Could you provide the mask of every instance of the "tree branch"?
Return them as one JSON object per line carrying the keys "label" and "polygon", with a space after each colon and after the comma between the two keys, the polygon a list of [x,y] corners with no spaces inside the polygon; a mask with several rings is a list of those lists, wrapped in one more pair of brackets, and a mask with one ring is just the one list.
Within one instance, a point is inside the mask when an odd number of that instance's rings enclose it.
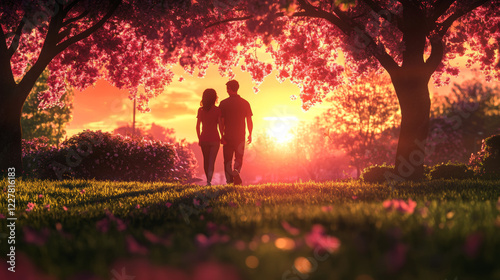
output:
{"label": "tree branch", "polygon": [[[8,57],[8,50],[6,42],[6,37],[3,31],[3,28],[0,27],[0,86],[4,87],[7,85],[14,85],[15,83],[14,77],[12,71],[10,61],[10,57]],[[3,95],[9,92],[7,91],[6,91],[2,90],[2,95]]]}
{"label": "tree branch", "polygon": [[432,75],[442,61],[444,54],[444,47],[443,42],[441,38],[437,38],[435,39],[431,39],[431,49],[432,47],[431,53],[429,57],[425,63],[428,68],[428,71],[429,75]]}
{"label": "tree branch", "polygon": [[[73,44],[86,38],[96,31],[108,21],[121,3],[123,1],[121,0],[113,0],[111,4],[111,6],[107,13],[96,23],[92,26],[86,30],[64,41],[57,45],[55,49],[57,53],[61,53],[63,51],[68,47]],[[78,1],[80,0],[76,0],[74,1]]]}
{"label": "tree branch", "polygon": [[62,23],[63,28],[65,26],[71,25],[70,24],[75,22],[83,18],[89,14],[89,12],[90,11],[86,10],[79,15],[75,17],[71,18],[70,18]]}
{"label": "tree branch", "polygon": [[456,0],[437,0],[435,4],[434,5],[434,9],[433,13],[430,18],[431,22],[436,22],[451,6],[455,1]]}
{"label": "tree branch", "polygon": [[8,55],[9,61],[10,59],[18,48],[19,44],[20,36],[21,38],[22,33],[25,23],[25,16],[24,16],[19,24],[16,29],[14,37],[8,50],[7,57]]}
{"label": "tree branch", "polygon": [[438,25],[437,26],[436,30],[439,36],[442,37],[446,34],[448,30],[456,20],[475,9],[482,5],[487,3],[489,1],[487,0],[480,0],[476,2],[475,2],[465,9],[456,11],[440,24]]}

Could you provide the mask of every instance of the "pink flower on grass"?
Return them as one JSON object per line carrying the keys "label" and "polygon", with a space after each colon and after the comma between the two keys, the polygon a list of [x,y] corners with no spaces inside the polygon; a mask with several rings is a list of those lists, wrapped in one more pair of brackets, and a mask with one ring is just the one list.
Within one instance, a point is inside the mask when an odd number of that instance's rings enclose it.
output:
{"label": "pink flower on grass", "polygon": [[39,194],[38,197],[39,198],[43,198],[45,196],[43,194]]}
{"label": "pink flower on grass", "polygon": [[327,206],[322,206],[321,209],[323,212],[328,212],[333,210],[333,206],[329,206],[331,205]]}
{"label": "pink flower on grass", "polygon": [[294,235],[298,235],[300,232],[301,231],[297,228],[291,226],[288,222],[284,221],[281,222],[281,223],[283,227],[289,234]]}
{"label": "pink flower on grass", "polygon": [[200,205],[200,201],[197,199],[193,199],[193,203],[195,206],[199,206]]}
{"label": "pink flower on grass", "polygon": [[324,227],[321,225],[317,224],[312,227],[310,234],[309,232],[305,237],[305,241],[308,246],[314,249],[318,249],[322,250],[327,251],[331,253],[337,250],[340,246],[340,240],[337,238],[332,236],[326,235]]}
{"label": "pink flower on grass", "polygon": [[352,198],[354,200],[356,200],[358,197],[355,195],[353,195]]}
{"label": "pink flower on grass", "polygon": [[417,203],[411,199],[408,199],[408,202],[407,202],[403,200],[391,199],[393,200],[387,200],[383,202],[383,206],[386,210],[391,211],[397,210],[398,211],[404,214],[404,213],[413,214]]}
{"label": "pink flower on grass", "polygon": [[135,208],[138,209],[140,209],[140,205],[138,203]]}
{"label": "pink flower on grass", "polygon": [[86,192],[85,189],[82,189],[80,192],[80,194],[84,194]]}
{"label": "pink flower on grass", "polygon": [[6,217],[2,214],[0,212],[0,219],[5,219]]}
{"label": "pink flower on grass", "polygon": [[261,202],[260,201],[256,201],[255,205],[258,207],[262,206],[261,205]]}
{"label": "pink flower on grass", "polygon": [[48,211],[50,211],[50,204],[48,204],[43,207]]}
{"label": "pink flower on grass", "polygon": [[69,209],[65,206],[62,207],[64,211],[67,211]]}
{"label": "pink flower on grass", "polygon": [[142,245],[137,242],[131,235],[127,235],[126,238],[127,248],[130,253],[138,254],[142,254],[144,255],[148,253],[148,249]]}
{"label": "pink flower on grass", "polygon": [[166,207],[169,208],[172,206],[172,203],[168,202],[164,205],[168,206]]}
{"label": "pink flower on grass", "polygon": [[35,203],[29,202],[27,205],[26,213],[27,212],[31,212],[36,206],[36,204]]}

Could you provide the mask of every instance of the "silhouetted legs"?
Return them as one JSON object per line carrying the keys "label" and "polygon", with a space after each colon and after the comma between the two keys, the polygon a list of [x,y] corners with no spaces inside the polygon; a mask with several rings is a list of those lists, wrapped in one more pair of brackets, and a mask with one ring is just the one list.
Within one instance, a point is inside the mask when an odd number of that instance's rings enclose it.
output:
{"label": "silhouetted legs", "polygon": [[200,145],[202,150],[204,162],[204,169],[207,180],[207,185],[210,185],[214,172],[215,163],[217,155],[219,150],[220,144],[216,142],[201,142]]}
{"label": "silhouetted legs", "polygon": [[[228,184],[233,183],[233,168],[239,173],[241,170],[244,152],[245,144],[244,140],[238,144],[230,143],[223,145],[224,166],[226,181]],[[233,157],[234,155],[234,168],[232,163]]]}

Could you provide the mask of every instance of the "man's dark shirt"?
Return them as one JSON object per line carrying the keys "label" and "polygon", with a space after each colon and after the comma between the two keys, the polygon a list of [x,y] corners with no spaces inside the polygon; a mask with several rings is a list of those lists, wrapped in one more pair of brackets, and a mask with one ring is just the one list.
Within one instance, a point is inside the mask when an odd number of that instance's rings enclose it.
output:
{"label": "man's dark shirt", "polygon": [[221,116],[224,120],[224,136],[227,142],[231,144],[238,144],[245,141],[245,136],[246,132],[245,125],[245,118],[253,116],[250,105],[246,100],[242,98],[238,95],[233,95],[221,101],[219,107],[221,111]]}

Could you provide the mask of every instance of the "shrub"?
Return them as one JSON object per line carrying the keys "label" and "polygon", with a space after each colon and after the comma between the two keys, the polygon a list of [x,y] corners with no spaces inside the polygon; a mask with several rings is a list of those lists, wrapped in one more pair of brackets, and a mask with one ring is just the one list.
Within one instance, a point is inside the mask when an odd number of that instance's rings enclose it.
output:
{"label": "shrub", "polygon": [[447,163],[439,164],[434,166],[430,171],[430,179],[434,180],[439,179],[468,179],[472,178],[474,174],[472,170],[469,170],[468,166],[462,163],[453,163],[449,162]]}
{"label": "shrub", "polygon": [[469,161],[469,165],[476,175],[482,178],[487,179],[500,179],[500,135],[494,135],[483,140],[481,150],[476,153],[471,155],[471,157]]}
{"label": "shrub", "polygon": [[368,167],[363,170],[361,177],[365,182],[374,183],[382,183],[387,181],[387,178],[386,173],[389,172],[394,173],[394,166],[384,165],[374,165]]}
{"label": "shrub", "polygon": [[125,181],[187,181],[193,177],[196,164],[193,154],[186,150],[186,147],[181,144],[172,144],[159,141],[133,139],[99,131],[91,131],[87,130],[74,136],[62,142],[59,148],[52,147],[34,151],[27,146],[24,161],[29,175],[42,179],[63,179],[68,178]]}

